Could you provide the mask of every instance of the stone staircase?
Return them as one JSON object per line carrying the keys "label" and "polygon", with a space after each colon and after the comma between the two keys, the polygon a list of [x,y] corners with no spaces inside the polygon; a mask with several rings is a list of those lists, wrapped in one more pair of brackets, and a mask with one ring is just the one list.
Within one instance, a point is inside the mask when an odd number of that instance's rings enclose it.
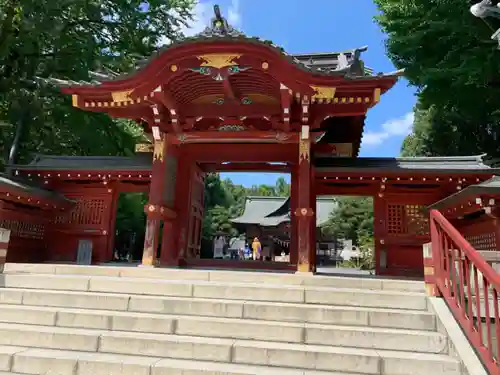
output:
{"label": "stone staircase", "polygon": [[342,375],[465,375],[460,361],[449,353],[449,344],[446,336],[437,332],[437,319],[429,308],[422,282],[394,280],[241,272],[49,265],[7,264],[5,272],[0,278],[0,374],[101,375]]}

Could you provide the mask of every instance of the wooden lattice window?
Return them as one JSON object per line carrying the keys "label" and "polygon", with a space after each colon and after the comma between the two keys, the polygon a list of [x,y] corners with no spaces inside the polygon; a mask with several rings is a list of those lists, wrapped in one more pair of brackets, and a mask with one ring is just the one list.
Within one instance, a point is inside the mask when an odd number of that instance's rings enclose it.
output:
{"label": "wooden lattice window", "polygon": [[38,223],[32,223],[23,221],[15,220],[0,220],[0,228],[10,229],[12,237],[26,238],[31,239],[38,239],[40,240],[44,238],[45,225]]}
{"label": "wooden lattice window", "polygon": [[495,233],[491,232],[492,233],[485,233],[476,235],[466,236],[465,238],[476,250],[485,251],[496,251],[497,249],[496,238]]}
{"label": "wooden lattice window", "polygon": [[93,200],[81,200],[77,201],[75,206],[69,215],[60,216],[55,219],[56,223],[70,224],[89,225],[102,225],[103,216],[105,209],[105,201],[102,199],[95,199]]}
{"label": "wooden lattice window", "polygon": [[405,205],[405,222],[406,232],[409,234],[417,235],[421,236],[429,234],[429,219],[427,215],[423,206],[417,205]]}
{"label": "wooden lattice window", "polygon": [[417,205],[407,205],[389,204],[387,208],[387,234],[400,235],[405,234],[422,236],[429,234],[429,220],[423,206]]}
{"label": "wooden lattice window", "polygon": [[389,204],[387,208],[387,230],[388,234],[404,234],[404,205],[393,205]]}

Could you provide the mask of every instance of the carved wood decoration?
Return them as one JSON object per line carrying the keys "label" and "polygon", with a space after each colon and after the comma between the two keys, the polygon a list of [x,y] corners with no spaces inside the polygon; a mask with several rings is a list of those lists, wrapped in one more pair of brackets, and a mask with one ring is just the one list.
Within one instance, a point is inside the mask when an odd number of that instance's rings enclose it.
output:
{"label": "carved wood decoration", "polygon": [[162,162],[164,159],[164,148],[165,146],[164,139],[160,139],[162,140],[155,140],[154,142],[154,146],[153,161],[158,161]]}

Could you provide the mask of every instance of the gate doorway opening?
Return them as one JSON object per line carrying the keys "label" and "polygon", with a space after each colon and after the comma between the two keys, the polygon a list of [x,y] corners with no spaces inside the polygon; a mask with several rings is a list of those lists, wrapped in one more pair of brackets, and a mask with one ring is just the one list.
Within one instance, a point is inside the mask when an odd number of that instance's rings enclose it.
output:
{"label": "gate doorway opening", "polygon": [[336,196],[334,206],[329,214],[328,218],[317,231],[316,265],[320,272],[347,274],[375,274],[375,244],[374,221],[374,201],[372,197],[366,196]]}
{"label": "gate doorway opening", "polygon": [[148,194],[141,192],[126,192],[119,194],[117,201],[114,237],[113,257],[112,262],[135,262],[140,261],[142,257],[145,233],[146,221],[146,215],[143,208],[148,201]]}
{"label": "gate doorway opening", "polygon": [[[233,165],[226,163],[220,166],[223,172],[209,170],[205,176],[205,195],[200,259],[227,266],[250,268],[273,268],[288,267],[290,263],[290,198],[291,186],[287,163],[274,162],[269,164],[253,165],[246,171],[243,164]],[[261,251],[255,254],[251,247],[256,237]],[[230,167],[237,168],[238,172],[232,172]],[[272,172],[268,169],[279,170]],[[254,170],[259,167],[259,171]]]}

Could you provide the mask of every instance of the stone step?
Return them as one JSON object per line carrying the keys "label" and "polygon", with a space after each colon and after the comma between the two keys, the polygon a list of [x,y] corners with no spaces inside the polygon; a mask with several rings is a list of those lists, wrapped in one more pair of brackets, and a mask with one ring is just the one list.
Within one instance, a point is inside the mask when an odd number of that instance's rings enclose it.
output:
{"label": "stone step", "polygon": [[122,311],[164,314],[229,318],[240,318],[257,320],[363,326],[425,330],[436,330],[436,320],[435,315],[427,311],[351,306],[329,306],[314,304],[301,304],[227,300],[194,298],[140,296],[134,295],[102,293],[56,291],[9,288],[0,288],[0,305],[40,306],[94,310]]}
{"label": "stone step", "polygon": [[0,375],[43,374],[72,375],[200,375],[330,375],[349,375],[344,373],[274,368],[275,367],[244,365],[227,363],[204,362],[189,360],[164,359],[158,358],[89,353],[85,352],[76,352],[46,349],[24,348],[4,346],[0,346],[0,370],[12,368],[16,372],[0,371]]}
{"label": "stone step", "polygon": [[419,310],[427,310],[426,294],[422,293],[393,291],[322,287],[263,285],[251,283],[227,283],[196,281],[186,281],[150,279],[139,279],[116,277],[88,276],[73,276],[14,274],[7,274],[0,277],[0,284],[8,288],[21,288],[51,290],[82,291],[147,295],[222,299],[279,302],[355,306],[414,309]]}
{"label": "stone step", "polygon": [[[392,375],[461,375],[461,366],[458,361],[446,355],[345,348],[288,344],[220,340],[220,345],[203,348],[203,344],[191,346],[179,341],[175,347],[163,337],[156,338],[153,345],[147,345],[131,335],[122,333],[120,337],[104,338],[99,346],[100,351],[119,351],[120,354],[87,352],[55,349],[25,348],[5,346],[0,347],[0,370],[31,374],[75,374],[75,368],[78,374],[94,375],[99,374],[163,374],[173,374],[172,363],[178,363],[182,370],[190,370],[187,362],[207,360],[206,364],[198,363],[194,374],[223,374],[222,365],[230,372],[231,365],[239,365],[239,369],[249,369],[253,366],[265,366],[262,370],[254,368],[252,373],[261,375],[266,370],[276,369],[276,374],[287,374],[286,369],[302,371],[307,370],[326,371],[355,374]],[[166,356],[175,357],[171,359],[159,359]],[[172,361],[178,358],[185,361]],[[167,365],[160,370],[162,363]],[[72,337],[67,343],[74,342]],[[305,371],[306,375],[313,373]],[[184,374],[191,372],[178,372]]]}
{"label": "stone step", "polygon": [[29,326],[20,326],[22,330],[37,330],[39,326],[50,326],[99,330],[94,334],[99,335],[102,330],[165,334],[185,336],[240,339],[245,340],[257,340],[277,342],[298,343],[393,350],[414,351],[434,353],[445,353],[447,349],[447,340],[444,336],[436,332],[366,327],[358,327],[320,324],[306,324],[258,321],[232,318],[216,318],[116,312],[95,310],[63,309],[0,305],[0,336],[4,330],[9,334],[23,323]]}
{"label": "stone step", "polygon": [[103,276],[137,278],[172,280],[230,282],[237,282],[280,285],[302,285],[306,286],[341,287],[348,285],[352,288],[418,292],[424,292],[424,283],[420,281],[401,280],[366,277],[347,277],[323,275],[316,275],[312,276],[299,274],[238,271],[222,271],[149,268],[118,266],[87,266],[71,265],[6,263],[4,273],[29,273],[33,274]]}

